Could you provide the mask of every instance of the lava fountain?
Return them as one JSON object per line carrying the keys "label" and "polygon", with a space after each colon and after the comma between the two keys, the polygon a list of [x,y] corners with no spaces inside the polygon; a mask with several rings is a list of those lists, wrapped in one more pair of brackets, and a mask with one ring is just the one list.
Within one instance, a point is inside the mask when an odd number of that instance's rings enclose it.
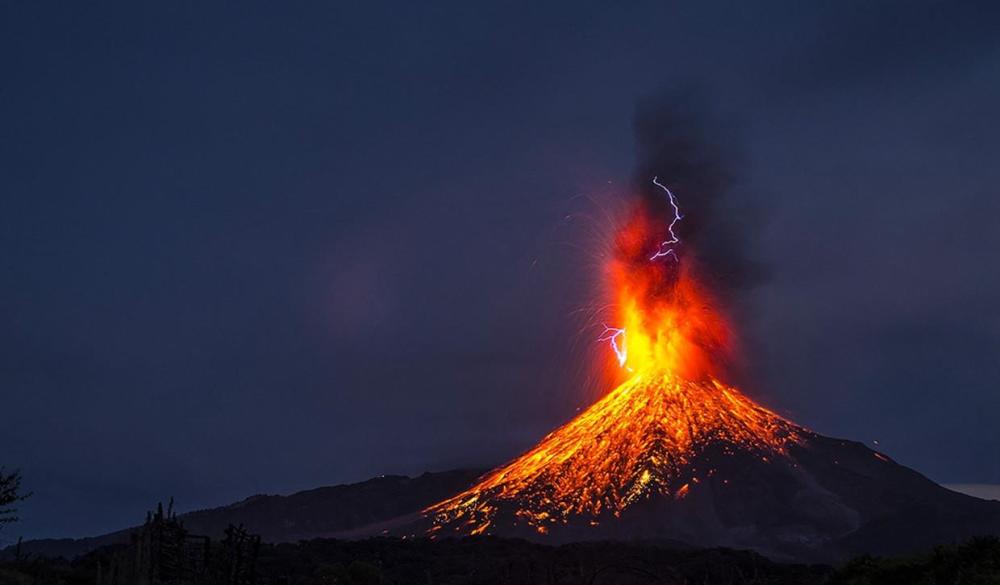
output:
{"label": "lava fountain", "polygon": [[632,506],[655,497],[683,500],[705,480],[719,481],[720,460],[740,453],[764,461],[786,455],[788,447],[811,433],[764,408],[722,380],[723,365],[731,351],[731,330],[698,271],[697,259],[677,234],[683,221],[682,206],[667,185],[653,177],[652,181],[663,193],[663,206],[639,201],[616,234],[606,271],[613,314],[599,339],[608,343],[620,367],[618,385],[576,418],[542,439],[536,446],[508,464],[487,474],[473,487],[423,511],[432,522],[430,534],[485,534],[516,531],[544,534],[568,525],[595,526],[624,514]]}

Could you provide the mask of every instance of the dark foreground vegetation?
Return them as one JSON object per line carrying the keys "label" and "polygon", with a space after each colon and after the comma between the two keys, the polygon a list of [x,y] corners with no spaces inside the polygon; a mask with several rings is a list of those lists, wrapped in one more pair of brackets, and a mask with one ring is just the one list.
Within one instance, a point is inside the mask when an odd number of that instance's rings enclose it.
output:
{"label": "dark foreground vegetation", "polygon": [[938,548],[927,554],[910,558],[859,558],[838,569],[829,566],[776,563],[752,552],[723,549],[691,549],[648,543],[583,543],[552,547],[516,540],[487,537],[437,541],[381,538],[359,541],[320,539],[290,544],[268,544],[239,527],[231,526],[221,540],[190,534],[171,512],[160,507],[132,536],[129,544],[107,546],[73,560],[17,557],[0,564],[0,585],[420,585],[471,584],[606,585],[614,584],[709,585],[774,584],[815,585],[973,585],[1000,584],[1000,538],[978,538],[961,545]]}
{"label": "dark foreground vegetation", "polygon": [[23,559],[0,564],[0,583],[7,585],[130,585],[134,584],[263,585],[324,585],[523,584],[558,585],[660,584],[719,585],[761,584],[830,585],[975,585],[1000,584],[1000,542],[995,538],[977,539],[958,546],[941,547],[928,554],[910,558],[859,558],[840,568],[775,563],[753,553],[720,549],[686,551],[655,546],[618,543],[592,543],[550,547],[514,540],[486,538],[441,541],[381,539],[362,541],[313,540],[296,544],[260,545],[255,559],[243,558],[244,565],[223,562],[184,574],[163,569],[141,573],[113,572],[124,555],[136,555],[128,546],[107,547],[70,562],[64,559]]}
{"label": "dark foreground vegetation", "polygon": [[165,566],[136,573],[128,567],[137,552],[126,547],[110,547],[89,554],[71,563],[63,560],[39,560],[8,564],[0,569],[0,583],[129,585],[142,583],[243,584],[331,585],[430,584],[656,584],[824,583],[832,570],[824,566],[781,565],[751,553],[725,550],[694,550],[690,551],[614,543],[595,543],[548,547],[517,540],[486,538],[438,541],[382,539],[359,541],[314,540],[296,544],[260,545],[256,558],[246,559],[242,568],[222,562],[208,568],[197,566],[185,575]]}

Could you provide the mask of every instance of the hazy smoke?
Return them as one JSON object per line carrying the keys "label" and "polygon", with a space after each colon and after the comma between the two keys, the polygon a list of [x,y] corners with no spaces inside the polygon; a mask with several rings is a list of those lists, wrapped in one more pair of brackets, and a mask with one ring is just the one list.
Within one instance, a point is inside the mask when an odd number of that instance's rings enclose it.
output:
{"label": "hazy smoke", "polygon": [[703,277],[708,279],[713,288],[722,292],[748,286],[760,281],[764,275],[761,265],[753,261],[748,251],[748,232],[752,229],[755,215],[745,201],[737,201],[732,196],[739,157],[733,130],[711,115],[697,94],[691,92],[684,94],[661,94],[638,101],[633,122],[636,145],[637,164],[634,177],[635,187],[656,215],[663,217],[665,225],[672,216],[664,192],[650,182],[655,176],[675,193],[684,219],[674,228],[681,241],[676,250],[682,258],[696,257]]}

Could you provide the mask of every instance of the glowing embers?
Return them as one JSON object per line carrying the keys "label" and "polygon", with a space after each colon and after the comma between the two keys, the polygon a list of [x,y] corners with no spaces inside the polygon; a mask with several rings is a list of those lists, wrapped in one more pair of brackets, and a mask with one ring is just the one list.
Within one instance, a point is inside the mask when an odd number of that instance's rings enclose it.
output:
{"label": "glowing embers", "polygon": [[[674,247],[681,242],[675,231],[675,226],[683,217],[674,194],[654,176],[652,183],[666,193],[672,212],[672,217],[666,227],[667,231],[666,238],[658,244],[654,253],[648,258],[651,262],[667,256],[671,256],[677,264],[680,260]],[[617,252],[620,262],[623,250],[637,245],[644,246],[653,230],[646,216],[633,221],[631,225],[619,231],[619,248]],[[626,366],[628,349],[625,343],[626,328],[620,328],[610,327],[605,324],[605,329],[598,341],[608,341],[616,355],[620,366],[634,372],[634,368]],[[647,273],[656,271],[643,270],[640,265],[638,271]]]}
{"label": "glowing embers", "polygon": [[749,400],[736,390],[712,380],[691,383],[668,372],[637,374],[562,428],[545,437],[534,449],[485,477],[478,485],[427,510],[435,522],[435,532],[445,528],[465,534],[488,533],[499,513],[505,515],[503,522],[522,522],[543,533],[578,516],[589,517],[588,524],[605,515],[618,516],[631,504],[657,494],[683,499],[698,481],[689,467],[705,447],[720,441],[735,449],[766,455],[784,453],[789,442],[797,439],[800,429]]}
{"label": "glowing embers", "polygon": [[[638,202],[618,229],[607,267],[608,299],[612,312],[602,333],[598,340],[609,342],[621,367],[629,372],[638,373],[651,370],[672,372],[684,378],[695,380],[716,375],[716,362],[726,359],[729,348],[729,330],[711,294],[701,285],[694,256],[686,254],[681,263],[676,247],[681,241],[676,229],[682,217],[676,198],[666,186],[654,178],[652,183],[667,195],[667,205],[662,208],[648,201]],[[672,256],[676,262],[658,261],[666,255]]]}

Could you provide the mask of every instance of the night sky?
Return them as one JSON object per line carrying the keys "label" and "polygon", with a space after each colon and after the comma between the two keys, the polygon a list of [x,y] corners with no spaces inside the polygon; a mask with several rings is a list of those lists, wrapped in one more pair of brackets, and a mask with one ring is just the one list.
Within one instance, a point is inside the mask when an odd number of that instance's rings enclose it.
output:
{"label": "night sky", "polygon": [[816,3],[496,3],[332,3],[135,6],[3,2],[0,24],[0,465],[21,470],[32,497],[0,538],[89,535],[137,523],[156,502],[174,496],[181,510],[226,504],[255,493],[284,493],[379,475],[497,464],[521,451],[595,398],[590,363],[607,352],[578,309],[593,302],[609,214],[627,200],[635,157],[631,124],[637,101],[663,91],[684,91],[721,121],[737,164],[733,200],[746,202],[749,251],[769,276],[742,294],[748,394],[814,431],[868,442],[940,483],[1000,483],[1000,198],[1000,16],[994,2],[858,2]]}

